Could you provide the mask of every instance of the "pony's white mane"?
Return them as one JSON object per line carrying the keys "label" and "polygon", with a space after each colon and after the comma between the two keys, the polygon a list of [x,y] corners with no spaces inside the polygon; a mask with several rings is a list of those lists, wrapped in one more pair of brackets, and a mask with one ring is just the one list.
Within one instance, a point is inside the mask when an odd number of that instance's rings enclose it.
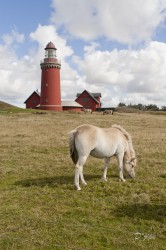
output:
{"label": "pony's white mane", "polygon": [[119,125],[115,124],[113,124],[112,127],[115,128],[116,128],[122,132],[127,139],[127,140],[131,140],[131,136],[124,128]]}
{"label": "pony's white mane", "polygon": [[128,142],[129,147],[131,155],[131,157],[135,157],[135,151],[133,147],[132,140],[132,138],[130,134],[122,127],[119,125],[116,124],[112,125],[112,127],[117,129],[121,131],[126,138]]}

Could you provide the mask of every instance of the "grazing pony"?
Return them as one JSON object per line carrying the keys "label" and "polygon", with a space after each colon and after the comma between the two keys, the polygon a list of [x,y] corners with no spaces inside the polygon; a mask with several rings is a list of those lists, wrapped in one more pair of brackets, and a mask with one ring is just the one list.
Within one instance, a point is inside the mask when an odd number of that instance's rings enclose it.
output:
{"label": "grazing pony", "polygon": [[104,110],[103,113],[103,115],[105,115],[109,114],[113,115],[113,110]]}
{"label": "grazing pony", "polygon": [[91,125],[85,125],[80,126],[69,132],[69,141],[70,155],[75,165],[75,185],[77,190],[81,190],[79,183],[79,177],[84,185],[88,184],[84,181],[83,170],[83,166],[85,163],[88,156],[90,155],[97,158],[104,158],[105,160],[104,172],[102,178],[105,181],[107,181],[106,174],[107,176],[107,171],[110,160],[111,157],[115,155],[117,159],[118,163],[119,175],[119,180],[124,182],[125,180],[123,174],[123,169],[127,175],[134,179],[135,173],[134,168],[136,165],[136,161],[134,148],[133,148],[131,136],[129,135],[125,129],[118,125],[113,125],[109,128],[101,128]]}
{"label": "grazing pony", "polygon": [[92,109],[88,109],[84,108],[82,109],[85,114],[92,114]]}

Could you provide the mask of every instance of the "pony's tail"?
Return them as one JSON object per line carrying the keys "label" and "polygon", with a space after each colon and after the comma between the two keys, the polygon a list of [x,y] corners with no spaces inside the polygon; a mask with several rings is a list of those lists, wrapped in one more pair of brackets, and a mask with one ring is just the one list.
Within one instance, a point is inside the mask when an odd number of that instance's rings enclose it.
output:
{"label": "pony's tail", "polygon": [[75,144],[75,135],[77,131],[78,130],[73,130],[69,132],[69,142],[70,156],[74,164],[76,164],[78,160],[78,154]]}

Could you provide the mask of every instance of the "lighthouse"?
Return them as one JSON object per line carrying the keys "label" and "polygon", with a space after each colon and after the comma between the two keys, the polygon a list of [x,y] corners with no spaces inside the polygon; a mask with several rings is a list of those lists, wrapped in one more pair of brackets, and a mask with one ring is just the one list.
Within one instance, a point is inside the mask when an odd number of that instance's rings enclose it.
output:
{"label": "lighthouse", "polygon": [[44,60],[42,60],[40,64],[41,68],[41,90],[40,105],[40,109],[47,110],[62,111],[61,97],[60,78],[60,74],[61,64],[59,59],[58,61],[56,54],[56,50],[57,50],[55,46],[52,42],[49,42],[46,47],[45,50],[45,56]]}

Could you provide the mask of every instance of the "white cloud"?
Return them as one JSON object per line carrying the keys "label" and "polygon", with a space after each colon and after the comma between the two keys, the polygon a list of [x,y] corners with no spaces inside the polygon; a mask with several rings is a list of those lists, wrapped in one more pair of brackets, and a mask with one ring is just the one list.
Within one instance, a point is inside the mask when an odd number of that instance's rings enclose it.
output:
{"label": "white cloud", "polygon": [[6,100],[10,102],[10,103],[14,102],[18,102],[22,99],[23,91],[26,91],[29,84],[28,79],[29,74],[30,76],[30,65],[25,69],[24,64],[24,60],[20,60],[17,56],[15,52],[15,50],[19,45],[21,43],[24,41],[24,34],[20,34],[14,30],[12,30],[10,34],[5,34],[3,37],[3,44],[0,44],[0,73],[1,77],[0,82],[0,100]]}
{"label": "white cloud", "polygon": [[21,33],[17,32],[17,30],[13,29],[11,32],[11,34],[4,34],[2,37],[2,39],[4,43],[6,46],[10,46],[16,43],[23,43],[25,38],[24,34],[19,34]]}
{"label": "white cloud", "polygon": [[[20,58],[16,55],[15,48],[20,46],[19,44],[24,36],[23,34],[16,33],[12,31],[11,33],[4,36],[4,43],[0,45],[0,73],[1,77],[0,84],[0,99],[13,104],[25,107],[24,102],[31,93],[36,89],[40,89],[41,73],[40,66],[40,62],[44,57],[45,52],[44,49],[49,41],[54,42],[57,47],[59,52],[58,57],[62,59],[62,69],[61,86],[65,81],[67,77],[70,84],[69,84],[68,88],[71,89],[71,82],[78,77],[76,72],[65,62],[65,58],[71,56],[73,52],[71,48],[67,46],[66,41],[62,38],[56,33],[56,29],[52,25],[48,26],[43,26],[39,25],[36,30],[29,35],[31,39],[36,42],[37,46],[33,48],[29,48],[29,52]],[[67,92],[66,88],[67,84],[63,84],[65,85],[65,89]]]}
{"label": "white cloud", "polygon": [[55,26],[51,25],[47,26],[43,26],[39,25],[37,29],[33,32],[30,35],[31,39],[36,41],[38,44],[38,50],[37,55],[38,61],[44,58],[44,49],[49,41],[52,41],[55,45],[57,49],[57,56],[61,61],[62,66],[61,69],[61,81],[62,97],[63,99],[66,95],[71,96],[72,96],[73,92],[74,92],[71,86],[76,86],[76,83],[79,76],[78,75],[76,71],[72,69],[70,65],[66,62],[66,58],[71,57],[73,53],[73,52],[72,48],[67,45],[66,40],[58,35],[56,31]]}
{"label": "white cloud", "polygon": [[[151,42],[145,47],[139,50],[125,50],[101,51],[98,43],[92,43],[84,48],[84,58],[75,57],[72,50],[67,44],[65,40],[59,36],[53,26],[43,26],[39,25],[37,29],[30,34],[30,38],[37,43],[36,48],[30,49],[28,53],[19,58],[14,52],[12,44],[0,44],[0,73],[1,77],[0,88],[0,100],[4,100],[10,103],[17,104],[24,106],[23,103],[30,94],[35,90],[40,88],[40,79],[41,75],[40,64],[40,60],[44,58],[44,49],[48,41],[52,40],[56,45],[62,57],[61,82],[62,98],[71,99],[75,99],[76,93],[86,89],[92,92],[101,92],[104,106],[116,106],[119,102],[148,104],[153,103],[160,106],[165,105],[166,87],[166,44],[159,42]],[[70,66],[71,62],[76,64],[79,69],[79,73]],[[13,42],[18,45],[17,41]],[[47,39],[45,34],[48,34]],[[69,57],[71,60],[67,60]]]}
{"label": "white cloud", "polygon": [[103,0],[68,0],[66,5],[66,0],[52,0],[52,6],[55,10],[52,14],[51,21],[58,27],[62,27],[73,36],[79,38],[87,40],[97,39],[101,36],[104,36],[109,39],[118,41],[121,43],[132,44],[151,39],[157,27],[163,22],[166,17],[166,2],[163,0],[139,0],[135,1],[131,0]]}
{"label": "white cloud", "polygon": [[90,86],[94,86],[103,90],[104,95],[103,98],[104,103],[108,104],[108,99],[111,105],[111,99],[114,99],[114,104],[116,100],[117,101],[124,101],[128,103],[137,103],[143,101],[145,104],[150,102],[154,103],[155,101],[159,105],[165,105],[166,87],[166,44],[158,42],[151,42],[146,47],[139,50],[138,51],[134,50],[113,50],[112,52],[106,51],[94,50],[94,45],[90,46],[89,49],[86,46],[86,52],[83,59],[75,57],[75,62],[79,67],[80,70],[85,77],[86,81]]}
{"label": "white cloud", "polygon": [[[52,13],[51,20],[52,25],[40,25],[28,35],[31,42],[28,52],[20,57],[16,53],[26,41],[25,35],[13,30],[9,33],[2,36],[3,43],[0,46],[0,73],[1,77],[0,84],[0,99],[24,107],[23,103],[30,94],[35,90],[40,88],[40,80],[41,75],[40,62],[44,57],[44,49],[48,42],[52,41],[57,48],[57,56],[62,61],[61,76],[62,99],[74,99],[77,93],[86,89],[92,92],[101,92],[104,106],[116,106],[119,102],[148,104],[152,103],[160,106],[165,105],[166,87],[166,44],[161,42],[150,41],[157,28],[161,25],[165,18],[166,0],[139,0],[135,1],[131,0],[78,0],[67,0],[67,5],[65,0],[52,0],[52,6],[56,10]],[[147,41],[146,46],[138,50],[130,49],[119,50],[117,49],[103,51],[100,38],[101,36],[110,41],[114,40],[131,45],[138,42]],[[75,37],[90,41],[90,45],[86,45],[83,51],[84,55],[82,58],[74,55],[74,48],[68,45],[68,39]],[[66,39],[60,35],[64,29],[68,32]],[[73,64],[77,65],[73,70]]]}
{"label": "white cloud", "polygon": [[30,38],[38,43],[40,53],[40,57],[41,55],[43,58],[43,54],[42,54],[48,42],[52,41],[57,49],[57,53],[58,57],[62,60],[66,57],[70,56],[73,54],[73,50],[66,44],[66,40],[60,37],[57,32],[55,26],[51,25],[45,26],[39,25],[35,31],[30,33]]}
{"label": "white cloud", "polygon": [[93,1],[72,0],[68,0],[67,2],[63,0],[53,0],[52,2],[52,6],[55,10],[55,11],[52,15],[51,20],[56,26],[60,26],[64,25],[64,28],[72,34],[73,36],[85,39],[92,39],[99,35],[100,35],[100,30],[98,30],[97,22],[98,18],[97,16],[93,16],[93,11],[95,11]]}
{"label": "white cloud", "polygon": [[0,55],[1,59],[0,64],[0,73],[1,77],[0,84],[0,100],[2,100],[6,101],[10,103],[17,104],[20,106],[24,102],[26,97],[29,92],[29,89],[33,90],[35,88],[36,84],[37,74],[36,76],[37,69],[36,65],[31,64],[30,60],[23,59],[25,58],[19,59],[13,52],[13,48],[7,47],[5,46],[7,45],[0,45]]}

